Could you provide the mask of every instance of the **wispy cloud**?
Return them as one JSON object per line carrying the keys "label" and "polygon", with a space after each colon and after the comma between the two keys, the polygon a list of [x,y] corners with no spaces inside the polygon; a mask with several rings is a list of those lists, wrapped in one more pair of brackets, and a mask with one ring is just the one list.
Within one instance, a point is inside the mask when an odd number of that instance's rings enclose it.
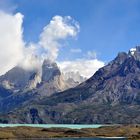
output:
{"label": "wispy cloud", "polygon": [[97,53],[94,51],[88,51],[86,57],[92,59],[96,59],[97,57]]}
{"label": "wispy cloud", "polygon": [[75,53],[81,53],[83,51],[79,48],[74,48],[76,49],[70,49],[70,52]]}

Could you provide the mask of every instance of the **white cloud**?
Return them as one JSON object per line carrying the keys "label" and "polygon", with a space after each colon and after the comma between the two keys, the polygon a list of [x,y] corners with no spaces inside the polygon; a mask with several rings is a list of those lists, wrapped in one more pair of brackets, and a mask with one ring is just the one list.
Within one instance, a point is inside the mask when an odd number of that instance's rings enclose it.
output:
{"label": "white cloud", "polygon": [[24,68],[29,70],[38,68],[40,63],[40,58],[36,57],[37,53],[38,46],[37,48],[35,44],[29,44],[28,47],[25,47],[25,43],[23,40],[23,30],[22,26],[23,20],[23,16],[21,13],[11,14],[0,11],[0,51],[0,67],[1,67],[0,71],[0,75],[4,74],[4,73],[13,68],[13,67],[18,65],[23,67]]}
{"label": "white cloud", "polygon": [[69,61],[58,62],[58,64],[61,69],[64,73],[72,72],[76,72],[74,73],[78,72],[84,77],[90,78],[88,77],[90,77],[100,68],[104,66],[104,62],[100,61],[96,59],[88,59],[90,60],[84,59],[77,59],[79,60]]}
{"label": "white cloud", "polygon": [[[30,43],[25,46],[25,42],[23,40],[23,30],[22,28],[23,16],[21,13],[13,14],[6,13],[1,11],[0,14],[0,69],[0,75],[3,74],[12,68],[17,65],[24,67],[26,69],[34,69],[42,66],[40,66],[40,65],[43,59],[47,58],[52,60],[56,60],[59,52],[59,50],[63,45],[59,41],[67,39],[67,37],[75,37],[79,31],[79,24],[70,17],[65,17],[57,16],[53,17],[49,24],[48,25],[44,27],[43,31],[40,36],[40,40],[38,43],[34,44],[35,43]],[[91,59],[87,58],[89,59],[81,59],[73,61],[68,61],[58,62],[58,64],[61,68],[63,72],[75,72],[79,71],[80,74],[85,77],[89,77],[93,75],[96,70],[104,65],[104,63],[103,62],[96,59]],[[94,52],[88,52],[87,55],[91,58],[96,58],[96,56]],[[78,48],[76,48],[70,51],[80,53],[82,51]]]}
{"label": "white cloud", "polygon": [[24,53],[23,51],[24,55],[24,56],[23,60],[19,63],[19,67],[20,66],[27,70],[40,70],[41,69],[42,59],[38,56],[37,51],[38,48],[37,47],[35,44],[29,44],[29,46],[28,47],[24,47]]}
{"label": "white cloud", "polygon": [[59,52],[60,47],[62,47],[62,45],[58,42],[65,39],[67,39],[65,38],[72,36],[70,37],[75,37],[79,31],[79,24],[75,21],[69,16],[66,17],[56,16],[55,17],[54,16],[48,25],[44,27],[43,31],[40,36],[40,40],[39,45],[43,47],[46,51],[46,57],[51,60],[53,61],[56,60],[57,57]]}
{"label": "white cloud", "polygon": [[83,51],[79,48],[74,48],[76,49],[70,49],[70,52],[75,53],[81,53]]}
{"label": "white cloud", "polygon": [[[35,43],[30,43],[25,46],[25,42],[23,40],[23,27],[22,29],[23,15],[20,13],[15,14],[11,14],[1,11],[0,12],[0,67],[1,67],[0,71],[0,75],[3,74],[17,65],[21,66],[26,69],[34,69],[40,67],[40,63],[45,59],[50,59],[54,61],[57,57],[59,52],[60,47],[62,47],[61,43],[58,41],[64,40],[68,37],[75,37],[79,31],[79,24],[75,21],[69,16],[66,17],[56,16],[53,17],[49,24],[44,27],[43,31],[40,36],[40,40],[38,43],[34,44]],[[42,52],[40,51],[43,50]]]}
{"label": "white cloud", "polygon": [[3,74],[7,71],[15,66],[23,59],[23,55],[24,43],[22,39],[22,29],[23,15],[19,13],[18,13],[14,15],[5,13],[1,11],[0,12],[0,75]]}

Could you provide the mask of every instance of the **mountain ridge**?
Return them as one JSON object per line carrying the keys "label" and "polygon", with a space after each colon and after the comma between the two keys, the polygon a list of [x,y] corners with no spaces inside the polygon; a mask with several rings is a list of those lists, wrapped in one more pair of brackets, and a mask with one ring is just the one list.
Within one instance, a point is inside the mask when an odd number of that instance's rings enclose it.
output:
{"label": "mountain ridge", "polygon": [[[121,123],[125,124],[134,123],[140,123],[140,111],[139,107],[140,103],[140,77],[139,79],[140,71],[140,48],[138,45],[135,49],[131,50],[127,53],[123,52],[119,53],[115,59],[110,62],[105,66],[101,68],[90,78],[77,86],[60,92],[56,92],[49,96],[46,96],[42,98],[34,100],[34,99],[27,103],[25,102],[19,107],[13,110],[7,115],[7,119],[8,123],[19,123],[17,122],[24,123],[54,123],[87,124],[104,124],[110,123],[108,124]],[[38,91],[38,98],[40,95]],[[13,116],[17,116],[14,119]]]}

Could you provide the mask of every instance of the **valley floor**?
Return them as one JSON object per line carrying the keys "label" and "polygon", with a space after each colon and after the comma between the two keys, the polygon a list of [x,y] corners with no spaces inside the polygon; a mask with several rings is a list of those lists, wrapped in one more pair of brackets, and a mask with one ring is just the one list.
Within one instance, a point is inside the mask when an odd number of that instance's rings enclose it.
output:
{"label": "valley floor", "polygon": [[97,128],[87,128],[79,129],[61,128],[46,128],[28,127],[21,126],[17,127],[8,127],[0,128],[0,139],[18,139],[23,138],[27,139],[36,138],[60,138],[71,137],[69,138],[76,137],[95,137],[93,138],[100,137],[125,137],[129,139],[130,140],[140,140],[140,125],[115,125],[113,126],[104,126]]}

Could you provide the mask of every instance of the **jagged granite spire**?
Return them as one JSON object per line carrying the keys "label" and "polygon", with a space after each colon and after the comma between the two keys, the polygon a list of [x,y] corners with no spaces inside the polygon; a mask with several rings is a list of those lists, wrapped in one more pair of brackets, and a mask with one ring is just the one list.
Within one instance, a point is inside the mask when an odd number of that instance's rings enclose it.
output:
{"label": "jagged granite spire", "polygon": [[60,77],[61,73],[56,63],[54,62],[49,61],[51,60],[47,60],[45,59],[42,66],[42,82],[47,82],[54,79],[54,77],[59,75]]}

